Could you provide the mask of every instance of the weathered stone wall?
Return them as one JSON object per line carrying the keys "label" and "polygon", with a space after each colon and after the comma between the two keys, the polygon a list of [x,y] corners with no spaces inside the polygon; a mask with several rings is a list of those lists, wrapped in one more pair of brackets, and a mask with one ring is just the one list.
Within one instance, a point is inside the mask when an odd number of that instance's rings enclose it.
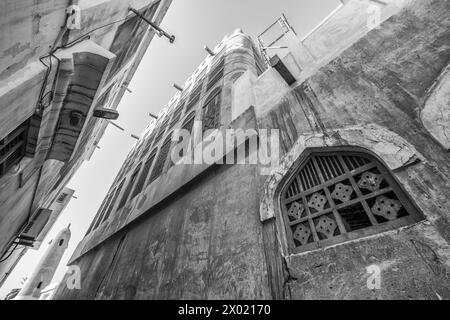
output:
{"label": "weathered stone wall", "polygon": [[[415,1],[395,16],[389,19],[378,29],[372,31],[315,74],[303,84],[281,99],[272,108],[262,105],[261,110],[268,111],[258,120],[261,126],[281,129],[282,142],[280,147],[283,154],[288,154],[295,144],[304,141],[303,147],[334,145],[364,145],[357,142],[363,135],[357,133],[349,138],[340,131],[356,125],[369,128],[374,122],[402,138],[424,157],[407,162],[395,169],[394,174],[424,215],[425,221],[402,229],[316,251],[293,255],[284,252],[289,275],[287,285],[280,289],[290,299],[437,299],[450,297],[450,240],[449,163],[447,150],[437,143],[422,124],[419,117],[429,90],[448,64],[450,57],[450,35],[449,22],[450,3],[446,1]],[[383,157],[383,153],[390,152],[396,155],[405,151],[404,146],[392,149],[382,135],[375,134],[368,138],[373,140],[373,146],[368,145],[373,151]],[[381,268],[381,290],[368,290],[366,283],[369,275],[365,269],[373,263]],[[285,226],[272,220],[266,223],[278,223],[279,231]]]}
{"label": "weathered stone wall", "polygon": [[[224,39],[215,49],[216,55],[206,59],[187,81],[184,92],[175,95],[168,104],[160,112],[158,117],[162,123],[166,117],[171,118],[172,106],[183,100],[198,83],[198,77],[206,74],[221,58],[225,59],[223,79],[207,90],[208,77],[204,82],[202,94],[198,104],[188,111],[184,111],[182,119],[195,111],[195,120],[201,122],[203,115],[203,107],[211,94],[216,88],[221,87],[220,129],[239,126],[255,128],[254,113],[248,118],[244,115],[241,119],[237,119],[246,110],[240,110],[239,116],[234,118],[232,96],[232,87],[235,79],[245,70],[256,72],[252,43],[251,39],[240,30],[227,35]],[[177,165],[171,167],[167,158],[162,173],[152,181],[147,177],[142,192],[136,196],[129,199],[122,209],[117,205],[125,192],[125,186],[112,206],[110,218],[98,225],[96,229],[88,233],[78,246],[73,255],[72,260],[77,258],[93,248],[141,216],[146,214],[153,207],[176,192],[187,183],[199,175],[212,164],[198,163],[191,165]],[[164,134],[158,139],[150,134],[144,134],[143,138],[137,143],[134,152],[130,153],[123,176],[114,182],[110,190],[114,190],[123,180],[127,186],[131,176],[139,167],[148,155],[143,153],[142,146],[150,143],[151,147],[149,150],[161,150],[161,146],[172,133],[174,129],[179,129],[184,121],[180,121],[164,129]],[[193,145],[197,146],[202,143],[201,125],[199,130],[194,130],[192,134]],[[151,141],[151,137],[156,138]]]}
{"label": "weathered stone wall", "polygon": [[270,298],[262,239],[262,230],[258,213],[258,186],[257,167],[235,165],[212,167],[199,179],[159,208],[155,208],[139,221],[129,226],[126,231],[107,241],[97,248],[89,252],[75,263],[81,268],[81,290],[68,290],[64,283],[58,289],[56,297],[64,299],[237,299]]}

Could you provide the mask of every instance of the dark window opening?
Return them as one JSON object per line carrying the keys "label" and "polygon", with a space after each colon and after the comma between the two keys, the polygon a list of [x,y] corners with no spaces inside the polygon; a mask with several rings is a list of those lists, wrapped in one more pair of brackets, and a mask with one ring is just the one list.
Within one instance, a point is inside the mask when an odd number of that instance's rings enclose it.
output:
{"label": "dark window opening", "polygon": [[106,210],[103,219],[101,219],[102,222],[107,221],[109,217],[116,202],[120,194],[122,189],[125,182],[123,179],[121,183],[114,193],[114,195],[112,199],[106,207],[105,206]]}
{"label": "dark window opening", "polygon": [[350,151],[319,151],[311,153],[301,164],[291,177],[282,191],[280,202],[286,225],[289,246],[293,252],[301,252],[331,245],[393,229],[420,221],[422,217],[407,195],[381,162],[371,155],[351,149]]}
{"label": "dark window opening", "polygon": [[141,174],[139,178],[135,188],[131,197],[132,199],[136,196],[141,192],[143,188],[147,177],[151,167],[153,163],[154,158],[154,154],[152,154],[145,163]]}
{"label": "dark window opening", "polygon": [[40,282],[39,282],[36,288],[39,289],[41,289],[41,287],[43,283],[42,281]]}
{"label": "dark window opening", "polygon": [[25,155],[27,138],[27,133],[29,125],[29,120],[26,120],[12,132],[0,141],[0,177],[6,174],[13,166],[17,164],[22,160]]}
{"label": "dark window opening", "polygon": [[[195,111],[194,111],[190,113],[183,122],[181,129],[187,130],[190,135],[192,134],[193,124],[194,126],[195,115]],[[184,151],[182,148],[179,153],[179,157],[181,158],[184,157]],[[171,167],[175,164],[171,159],[170,163],[170,167]],[[180,143],[182,138],[180,137],[177,142],[178,143]],[[191,135],[190,138],[192,138]],[[189,142],[188,140],[187,143]]]}
{"label": "dark window opening", "polygon": [[190,133],[192,133],[193,126],[195,118],[195,111],[193,111],[186,117],[181,128],[186,130]]}
{"label": "dark window opening", "polygon": [[200,82],[199,83],[191,92],[190,97],[186,107],[186,112],[190,111],[199,101],[200,99],[203,86],[203,79],[202,79],[198,81]]}
{"label": "dark window opening", "polygon": [[174,125],[177,124],[182,114],[185,102],[184,100],[181,100],[178,104],[176,108],[173,113],[172,119],[170,123],[170,127],[173,128]]}
{"label": "dark window opening", "polygon": [[64,244],[64,239],[62,239],[60,240],[58,245],[61,246]]}

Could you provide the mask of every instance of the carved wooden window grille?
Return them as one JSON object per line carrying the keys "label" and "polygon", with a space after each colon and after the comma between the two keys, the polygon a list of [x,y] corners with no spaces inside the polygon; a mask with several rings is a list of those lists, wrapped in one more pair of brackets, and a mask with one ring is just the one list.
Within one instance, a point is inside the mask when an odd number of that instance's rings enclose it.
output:
{"label": "carved wooden window grille", "polygon": [[[151,153],[146,163],[148,163],[149,164],[148,171],[146,174],[146,176],[143,182],[145,183],[147,177],[150,172],[153,165],[154,164],[158,149],[156,147]],[[148,184],[151,182],[149,178]]]}
{"label": "carved wooden window grille", "polygon": [[159,143],[159,142],[163,136],[167,127],[168,121],[169,121],[169,117],[167,115],[159,126],[158,125],[157,132],[158,132],[155,139],[155,143]]}
{"label": "carved wooden window grille", "polygon": [[220,114],[221,94],[221,90],[219,89],[213,92],[203,108],[202,131],[204,134],[206,130],[219,128],[220,124]]}
{"label": "carved wooden window grille", "polygon": [[134,190],[131,198],[133,198],[139,194],[142,190],[144,186],[147,177],[153,163],[156,152],[157,151],[153,151],[151,155],[147,160],[145,163],[141,174]]}
{"label": "carved wooden window grille", "polygon": [[155,135],[155,131],[153,131],[149,136],[147,139],[144,150],[143,151],[141,155],[141,160],[146,157],[149,151],[151,146],[152,146],[153,139]]}
{"label": "carved wooden window grille", "polygon": [[103,201],[98,213],[95,224],[93,228],[94,230],[97,229],[103,220],[104,216],[113,197],[115,191],[114,190],[108,194]]}
{"label": "carved wooden window grille", "polygon": [[112,208],[112,207],[117,199],[118,195],[119,195],[125,180],[122,180],[122,181],[118,188],[114,190],[110,191],[104,199],[99,209],[97,214],[93,220],[87,232],[86,231],[86,235],[90,233],[94,230],[97,229],[100,224],[104,221],[106,221]]}
{"label": "carved wooden window grille", "polygon": [[337,151],[335,152],[314,152],[304,161],[289,180],[282,192],[280,202],[286,225],[289,246],[291,251],[298,252],[310,250],[366,236],[407,225],[421,220],[421,216],[406,194],[399,186],[388,170],[379,161],[369,154],[351,151]]}
{"label": "carved wooden window grille", "polygon": [[4,139],[0,140],[0,178],[4,175],[15,165],[21,161],[25,154],[26,148],[27,133],[29,125],[29,119],[23,123],[7,136]]}
{"label": "carved wooden window grille", "polygon": [[[193,127],[195,116],[195,111],[192,111],[185,119],[182,124],[181,129],[187,130],[191,135]],[[179,155],[181,159],[184,155],[184,151],[185,150],[181,149]],[[174,163],[171,158],[170,161],[169,167],[171,167],[176,163]],[[176,144],[175,142],[174,145],[181,142],[182,140],[181,136]]]}
{"label": "carved wooden window grille", "polygon": [[68,194],[64,192],[60,194],[56,201],[59,203],[63,203],[66,199],[68,195]]}
{"label": "carved wooden window grille", "polygon": [[102,222],[106,221],[109,217],[120,194],[125,182],[125,178],[120,184],[119,186],[114,193],[114,195],[112,199],[108,204],[106,207],[106,209],[105,214],[102,220]]}
{"label": "carved wooden window grille", "polygon": [[213,67],[209,74],[209,77],[206,91],[208,91],[212,88],[213,88],[216,83],[221,79],[222,79],[224,72],[224,58],[222,57],[216,66]]}
{"label": "carved wooden window grille", "polygon": [[172,128],[175,124],[177,124],[182,114],[185,102],[184,100],[181,100],[178,104],[176,108],[173,113],[172,119],[170,123],[170,127]]}
{"label": "carved wooden window grille", "polygon": [[[192,134],[193,124],[194,126],[195,115],[195,111],[193,111],[186,117],[182,124],[181,129],[187,130],[190,134]],[[184,151],[185,150],[181,149],[179,155],[181,159],[184,155]],[[171,167],[175,164],[171,159],[170,163],[170,167]],[[177,143],[180,143],[181,141],[181,136],[180,138]]]}
{"label": "carved wooden window grille", "polygon": [[203,79],[201,79],[200,78],[199,83],[192,91],[190,95],[189,101],[187,104],[186,108],[186,112],[190,111],[195,105],[199,102],[202,90],[203,84]]}
{"label": "carved wooden window grille", "polygon": [[131,176],[127,186],[119,204],[118,209],[122,208],[126,203],[136,180],[138,174],[140,170],[140,166],[133,172],[132,176]]}
{"label": "carved wooden window grille", "polygon": [[258,76],[262,74],[267,68],[263,58],[262,58],[260,53],[253,44],[252,46],[253,54],[254,57],[257,74]]}
{"label": "carved wooden window grille", "polygon": [[169,135],[166,139],[161,148],[152,172],[149,183],[153,182],[156,178],[160,176],[164,168],[165,163],[170,150],[171,142],[171,135]]}

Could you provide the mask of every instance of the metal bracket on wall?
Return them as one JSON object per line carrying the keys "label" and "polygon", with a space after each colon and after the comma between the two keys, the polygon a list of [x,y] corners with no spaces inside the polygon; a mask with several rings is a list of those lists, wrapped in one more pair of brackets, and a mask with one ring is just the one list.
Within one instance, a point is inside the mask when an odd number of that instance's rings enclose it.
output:
{"label": "metal bracket on wall", "polygon": [[169,34],[162,29],[160,28],[145,17],[141,14],[135,9],[131,7],[128,9],[141,19],[147,23],[154,29],[156,30],[159,36],[165,36],[168,40],[169,38],[169,42],[172,43],[175,41],[175,36]]}

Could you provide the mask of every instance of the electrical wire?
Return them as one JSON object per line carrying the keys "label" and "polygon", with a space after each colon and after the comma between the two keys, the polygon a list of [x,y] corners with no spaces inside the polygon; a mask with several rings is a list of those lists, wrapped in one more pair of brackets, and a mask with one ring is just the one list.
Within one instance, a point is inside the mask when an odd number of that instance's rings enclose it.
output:
{"label": "electrical wire", "polygon": [[15,247],[14,247],[8,255],[8,257],[7,255],[4,259],[4,257],[6,255],[6,251],[5,254],[5,255],[4,255],[3,254],[1,261],[0,259],[0,263],[2,263],[11,257],[11,256],[17,248],[19,244],[20,243],[16,243]]}

